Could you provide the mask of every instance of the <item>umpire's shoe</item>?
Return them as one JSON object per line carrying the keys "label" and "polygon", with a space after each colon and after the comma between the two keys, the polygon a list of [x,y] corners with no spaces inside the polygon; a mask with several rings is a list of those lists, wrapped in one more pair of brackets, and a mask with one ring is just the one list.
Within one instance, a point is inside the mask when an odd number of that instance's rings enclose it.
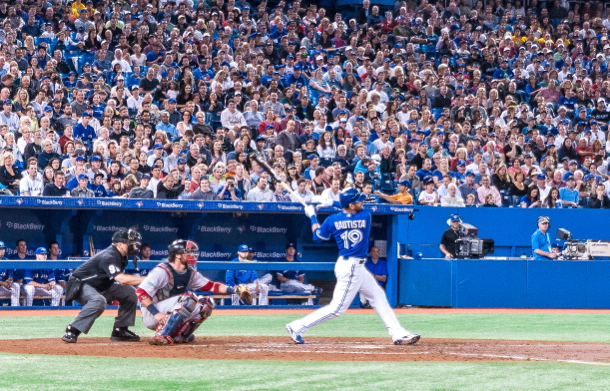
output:
{"label": "umpire's shoe", "polygon": [[126,327],[119,328],[114,328],[111,335],[110,339],[113,341],[128,342],[136,342],[140,341],[140,337],[136,334],[131,331]]}
{"label": "umpire's shoe", "polygon": [[68,325],[66,329],[66,333],[65,334],[62,338],[63,341],[67,343],[76,343],[79,336],[81,332],[77,329],[72,326],[73,325]]}

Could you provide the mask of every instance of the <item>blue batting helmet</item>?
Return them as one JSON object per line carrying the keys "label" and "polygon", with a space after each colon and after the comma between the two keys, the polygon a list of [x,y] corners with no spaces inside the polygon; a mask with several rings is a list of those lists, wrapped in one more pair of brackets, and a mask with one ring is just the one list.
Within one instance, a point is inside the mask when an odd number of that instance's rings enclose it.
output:
{"label": "blue batting helmet", "polygon": [[366,195],[363,194],[358,190],[354,188],[351,188],[340,193],[340,204],[342,208],[347,208],[351,204],[361,202],[366,199]]}

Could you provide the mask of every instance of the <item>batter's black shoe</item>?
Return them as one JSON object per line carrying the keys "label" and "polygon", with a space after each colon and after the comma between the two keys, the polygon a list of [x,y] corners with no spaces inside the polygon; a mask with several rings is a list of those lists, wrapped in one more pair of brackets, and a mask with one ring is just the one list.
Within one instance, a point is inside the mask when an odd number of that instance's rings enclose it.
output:
{"label": "batter's black shoe", "polygon": [[140,341],[140,337],[136,334],[131,331],[126,327],[122,327],[124,328],[114,328],[110,338],[112,341],[131,342],[138,342]]}
{"label": "batter's black shoe", "polygon": [[69,324],[66,329],[66,333],[65,334],[62,338],[63,341],[67,343],[76,343],[79,335],[81,334],[81,332]]}

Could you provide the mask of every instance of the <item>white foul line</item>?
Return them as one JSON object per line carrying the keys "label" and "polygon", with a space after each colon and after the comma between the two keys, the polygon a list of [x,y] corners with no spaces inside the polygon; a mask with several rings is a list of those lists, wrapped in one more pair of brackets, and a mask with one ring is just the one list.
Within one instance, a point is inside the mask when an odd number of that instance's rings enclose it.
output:
{"label": "white foul line", "polygon": [[463,356],[489,357],[496,358],[506,358],[520,360],[546,361],[564,362],[569,363],[586,364],[591,365],[610,366],[610,363],[604,362],[594,362],[574,360],[549,359],[541,358],[530,357],[514,356],[504,355],[482,354],[455,353],[451,352],[444,352],[444,354]]}

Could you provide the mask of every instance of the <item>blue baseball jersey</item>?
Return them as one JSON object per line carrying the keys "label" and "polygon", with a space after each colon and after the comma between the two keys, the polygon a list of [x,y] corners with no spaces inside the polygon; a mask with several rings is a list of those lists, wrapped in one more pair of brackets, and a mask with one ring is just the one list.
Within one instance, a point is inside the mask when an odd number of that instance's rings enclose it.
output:
{"label": "blue baseball jersey", "polygon": [[[386,261],[379,259],[376,264],[375,264],[370,258],[366,260],[365,266],[372,274],[382,276],[388,276],[387,263]],[[376,281],[381,287],[385,287],[385,282],[380,281],[376,280]]]}
{"label": "blue baseball jersey", "polygon": [[56,269],[54,272],[55,277],[56,281],[68,281],[69,278],[72,273],[73,269]]}
{"label": "blue baseball jersey", "polygon": [[[231,286],[235,286],[235,285],[252,283],[259,279],[256,270],[227,270],[226,275],[225,281],[226,285]],[[232,262],[239,262],[239,258],[235,258]]]}
{"label": "blue baseball jersey", "polygon": [[313,240],[317,242],[329,240],[333,236],[339,248],[339,255],[345,257],[356,257],[365,258],[368,252],[368,248],[371,226],[371,214],[367,211],[362,210],[356,214],[341,212],[329,216],[314,233]]}
{"label": "blue baseball jersey", "polygon": [[53,281],[55,281],[55,273],[53,269],[42,269],[34,270],[28,269],[30,270],[25,270],[24,277],[24,283],[28,283],[32,281],[43,284]]}
{"label": "blue baseball jersey", "polygon": [[5,281],[13,277],[13,270],[11,269],[0,269],[0,281]]}
{"label": "blue baseball jersey", "polygon": [[[282,275],[284,278],[292,280],[298,280],[299,276],[304,275],[305,273],[299,270],[284,270],[282,271],[278,271],[275,273]],[[289,261],[285,258],[284,258],[279,261],[281,262],[301,262],[297,259],[292,260],[294,261]]]}

